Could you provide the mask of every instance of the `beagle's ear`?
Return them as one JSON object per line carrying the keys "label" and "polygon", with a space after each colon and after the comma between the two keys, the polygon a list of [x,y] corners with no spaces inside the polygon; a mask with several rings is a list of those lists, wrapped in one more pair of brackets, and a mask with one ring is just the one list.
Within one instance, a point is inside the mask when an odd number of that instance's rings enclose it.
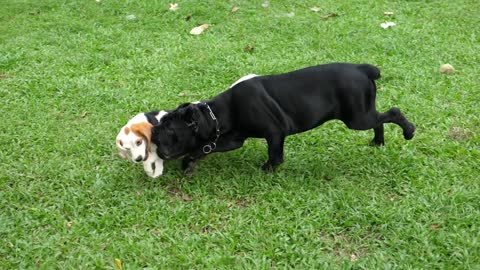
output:
{"label": "beagle's ear", "polygon": [[147,122],[142,122],[140,123],[132,124],[130,128],[132,132],[136,134],[137,136],[142,137],[146,140],[147,144],[147,149],[150,153],[151,147],[151,141],[152,129],[153,125]]}

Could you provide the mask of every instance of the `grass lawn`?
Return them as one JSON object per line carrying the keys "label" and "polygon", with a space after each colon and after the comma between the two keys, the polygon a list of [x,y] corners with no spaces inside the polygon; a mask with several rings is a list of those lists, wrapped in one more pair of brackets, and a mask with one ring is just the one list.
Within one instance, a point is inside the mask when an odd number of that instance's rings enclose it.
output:
{"label": "grass lawn", "polygon": [[[0,5],[0,269],[117,269],[113,259],[120,259],[124,269],[451,269],[480,269],[480,2],[476,0],[424,1],[273,1],[263,8],[262,1],[180,1],[178,11],[169,11],[169,1],[112,1],[5,0]],[[159,109],[171,109],[182,103],[211,97],[225,90],[232,82],[249,73],[264,74],[278,73],[327,62],[371,63],[380,67],[383,77],[377,81],[379,111],[397,105],[418,128],[413,141],[404,141],[400,127],[385,125],[386,147],[368,147],[373,131],[349,131],[342,123],[333,121],[306,133],[288,137],[285,148],[285,162],[275,173],[265,173],[258,168],[267,158],[264,140],[251,139],[239,150],[210,156],[199,163],[192,177],[183,176],[179,161],[165,162],[165,175],[155,180],[148,178],[141,167],[118,158],[114,140],[121,126],[135,113]],[[443,63],[451,63],[457,71],[452,75],[441,74],[438,70]],[[191,28],[206,23],[211,26],[199,36],[189,35]],[[385,30],[379,26],[384,21],[393,21],[397,25]],[[384,17],[385,10],[394,12],[394,16]],[[309,9],[316,6],[321,9],[317,13]],[[324,18],[329,12],[339,15]]]}

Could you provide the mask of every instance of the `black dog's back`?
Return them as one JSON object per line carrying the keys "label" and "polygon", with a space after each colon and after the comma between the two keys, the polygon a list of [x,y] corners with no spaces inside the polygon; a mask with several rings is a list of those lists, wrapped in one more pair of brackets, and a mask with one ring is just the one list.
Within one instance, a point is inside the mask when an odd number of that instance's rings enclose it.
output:
{"label": "black dog's back", "polygon": [[[262,76],[256,77],[235,86],[226,92],[231,92],[233,105],[247,117],[249,126],[255,125],[257,130],[271,129],[270,122],[290,134],[306,131],[323,123],[328,120],[337,119],[347,122],[351,121],[352,115],[376,109],[372,102],[375,98],[375,85],[373,81],[380,76],[380,71],[375,66],[364,64],[335,63],[310,67],[283,74]],[[262,127],[260,126],[268,123],[268,126]]]}

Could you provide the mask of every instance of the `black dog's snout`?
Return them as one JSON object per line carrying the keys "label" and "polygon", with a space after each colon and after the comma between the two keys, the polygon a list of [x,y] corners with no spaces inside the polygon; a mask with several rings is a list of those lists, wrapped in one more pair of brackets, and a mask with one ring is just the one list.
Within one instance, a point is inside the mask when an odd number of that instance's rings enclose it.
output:
{"label": "black dog's snout", "polygon": [[142,161],[143,160],[142,156],[137,156],[139,157],[135,158],[135,161],[138,162]]}

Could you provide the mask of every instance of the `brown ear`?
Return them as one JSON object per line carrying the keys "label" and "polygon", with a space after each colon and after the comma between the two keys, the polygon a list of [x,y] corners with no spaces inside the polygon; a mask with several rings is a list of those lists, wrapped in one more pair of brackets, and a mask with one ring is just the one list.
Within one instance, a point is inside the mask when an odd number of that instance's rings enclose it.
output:
{"label": "brown ear", "polygon": [[142,137],[147,141],[147,151],[151,152],[151,134],[152,134],[151,130],[153,126],[153,125],[147,122],[142,122],[140,123],[132,124],[130,128],[131,128],[131,131],[137,135],[137,136]]}

